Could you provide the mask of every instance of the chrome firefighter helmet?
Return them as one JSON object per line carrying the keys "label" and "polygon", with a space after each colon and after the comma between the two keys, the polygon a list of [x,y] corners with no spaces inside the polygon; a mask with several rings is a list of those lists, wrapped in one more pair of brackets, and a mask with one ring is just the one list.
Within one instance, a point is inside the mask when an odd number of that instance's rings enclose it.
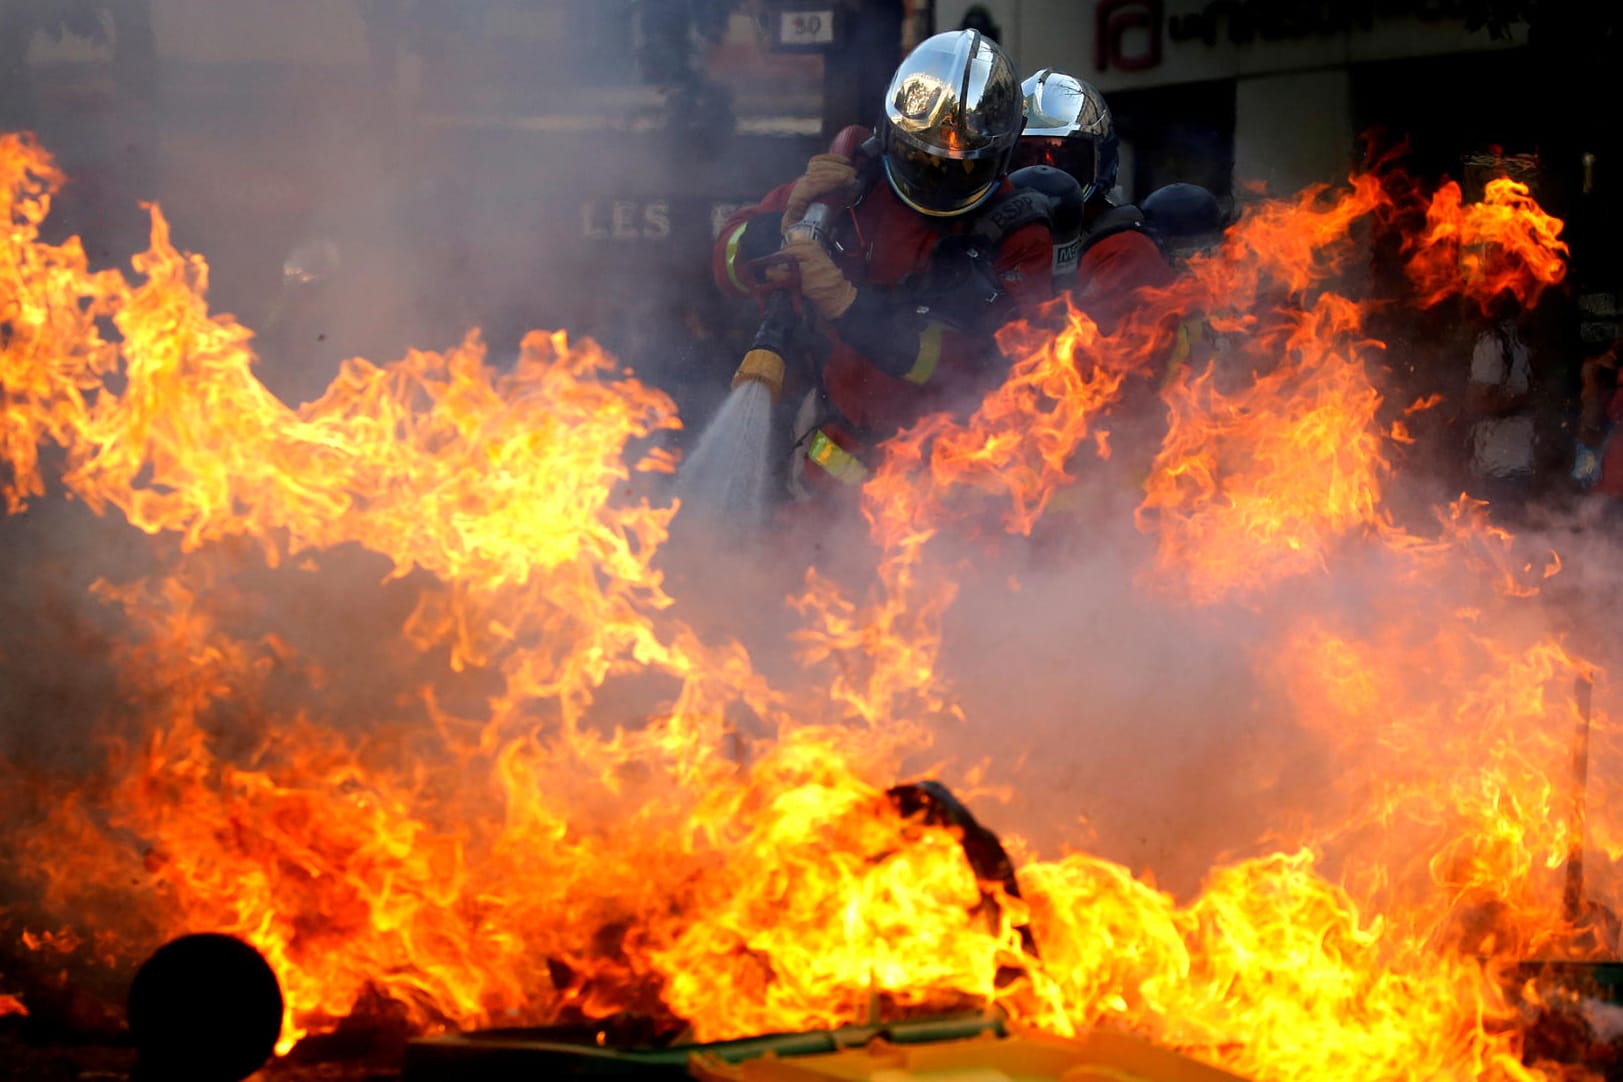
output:
{"label": "chrome firefighter helmet", "polygon": [[1026,125],[1015,154],[1014,168],[1044,164],[1069,172],[1083,187],[1085,200],[1110,192],[1116,184],[1119,161],[1119,145],[1111,114],[1103,96],[1092,84],[1047,67],[1026,80],[1022,87],[1025,101]]}
{"label": "chrome firefighter helmet", "polygon": [[932,217],[964,214],[988,201],[1005,175],[1023,124],[1023,102],[1018,74],[1011,60],[993,41],[974,30],[957,30],[932,36],[919,44],[899,66],[888,87],[880,127],[885,173],[894,193],[912,209]]}

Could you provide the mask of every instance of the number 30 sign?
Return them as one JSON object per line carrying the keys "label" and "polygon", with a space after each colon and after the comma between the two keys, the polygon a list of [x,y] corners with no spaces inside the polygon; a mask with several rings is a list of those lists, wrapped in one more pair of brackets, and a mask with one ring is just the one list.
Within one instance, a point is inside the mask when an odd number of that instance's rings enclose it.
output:
{"label": "number 30 sign", "polygon": [[789,50],[815,50],[834,45],[836,40],[836,13],[832,8],[812,9],[797,9],[778,10],[773,44],[775,48]]}

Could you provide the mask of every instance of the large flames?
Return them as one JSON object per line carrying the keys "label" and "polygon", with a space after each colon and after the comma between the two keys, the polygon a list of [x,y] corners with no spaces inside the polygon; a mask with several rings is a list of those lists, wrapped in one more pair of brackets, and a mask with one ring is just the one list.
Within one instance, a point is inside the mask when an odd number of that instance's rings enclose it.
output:
{"label": "large flames", "polygon": [[[1433,531],[1398,526],[1384,505],[1399,426],[1385,415],[1367,306],[1342,284],[1355,230],[1395,208],[1374,179],[1261,206],[1109,337],[1072,311],[1009,333],[1010,378],[968,418],[933,417],[892,442],[861,496],[873,557],[863,587],[844,564],[811,570],[791,598],[797,664],[771,675],[740,643],[704,633],[659,569],[673,512],[660,495],[669,457],[643,448],[677,423],[670,405],[589,343],[534,333],[510,370],[488,365],[478,338],[381,367],[351,360],[317,401],[289,409],[255,379],[249,330],[206,309],[207,266],[174,248],[159,212],[135,278],[89,270],[82,247],[39,238],[60,175],[31,141],[0,139],[6,249],[0,263],[0,448],[9,510],[43,502],[55,474],[67,495],[139,527],[145,546],[93,586],[93,649],[73,664],[112,667],[113,701],[77,765],[0,774],[16,947],[38,949],[43,930],[95,943],[66,955],[121,966],[182,931],[232,931],[267,954],[287,991],[286,1044],[364,1010],[423,1029],[637,1012],[702,1039],[842,1024],[884,1012],[992,1003],[1056,1033],[1115,1023],[1256,1078],[1529,1078],[1509,965],[1577,949],[1559,878],[1574,843],[1568,770],[1573,732],[1590,723],[1599,759],[1609,742],[1604,676],[1540,607],[1555,560],[1491,526],[1469,500],[1442,508]],[[1054,496],[1131,476],[1148,550],[1137,569],[1144,604],[1246,630],[1254,693],[1277,732],[1315,747],[1330,766],[1312,804],[1285,808],[1186,898],[1086,851],[1020,861],[1021,899],[976,881],[952,830],[901,818],[884,789],[966,719],[949,644],[960,590],[999,588],[1014,568],[1066,561],[1041,536],[1106,529]],[[1422,303],[1536,295],[1563,273],[1559,226],[1508,180],[1468,208],[1450,185],[1433,196],[1405,254]],[[1605,887],[1622,844],[1595,772],[1589,882]],[[1156,449],[1136,461],[1107,437],[1149,403],[1165,418]],[[1070,694],[1078,740],[1097,725],[1085,656],[1049,676]],[[990,794],[1021,780],[1018,733],[1007,756],[952,775]],[[1189,362],[1149,396],[1150,377],[1192,319],[1205,325]],[[1571,692],[1575,678],[1599,678],[1593,718],[1579,719]]]}

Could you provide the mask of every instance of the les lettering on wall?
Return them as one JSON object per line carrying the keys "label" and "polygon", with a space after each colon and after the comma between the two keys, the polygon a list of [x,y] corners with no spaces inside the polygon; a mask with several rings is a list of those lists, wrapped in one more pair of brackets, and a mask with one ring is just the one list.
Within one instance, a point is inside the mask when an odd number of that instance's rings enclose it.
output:
{"label": "les lettering on wall", "polygon": [[661,199],[647,201],[625,200],[592,200],[581,205],[582,233],[587,239],[605,241],[658,241],[667,239],[671,232],[670,208],[667,201]]}
{"label": "les lettering on wall", "polygon": [[670,239],[673,229],[673,216],[685,221],[702,221],[707,214],[711,239],[717,236],[726,220],[745,204],[737,201],[715,202],[686,207],[674,216],[670,201],[663,199],[641,200],[618,199],[614,200],[591,200],[580,205],[581,234],[588,240],[606,242],[661,242]]}

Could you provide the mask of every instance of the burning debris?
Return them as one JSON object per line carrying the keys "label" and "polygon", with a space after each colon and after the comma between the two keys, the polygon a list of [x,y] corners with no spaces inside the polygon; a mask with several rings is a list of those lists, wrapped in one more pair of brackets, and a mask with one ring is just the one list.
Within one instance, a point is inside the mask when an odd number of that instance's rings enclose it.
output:
{"label": "burning debris", "polygon": [[[1604,667],[1537,607],[1556,565],[1545,546],[1505,534],[1468,500],[1442,507],[1429,532],[1397,523],[1387,507],[1400,431],[1385,402],[1367,302],[1340,284],[1357,229],[1408,223],[1407,265],[1422,304],[1514,293],[1529,305],[1563,273],[1560,227],[1508,181],[1467,207],[1450,186],[1425,200],[1374,177],[1258,207],[1108,336],[1074,310],[1004,332],[1009,378],[970,418],[931,417],[890,442],[861,493],[867,567],[820,561],[792,590],[794,664],[775,664],[768,647],[704,635],[659,568],[673,511],[662,498],[669,457],[629,450],[678,424],[668,400],[626,376],[592,343],[532,333],[512,371],[487,366],[479,339],[384,366],[348,361],[321,399],[289,409],[255,379],[249,329],[206,310],[207,265],[173,247],[159,212],[134,277],[89,271],[81,245],[39,239],[59,173],[29,140],[0,138],[5,257],[0,263],[0,444],[8,509],[25,522],[59,485],[96,515],[116,514],[146,536],[133,573],[93,581],[94,657],[115,688],[88,769],[4,767],[8,909],[20,927],[69,927],[97,943],[75,965],[126,970],[161,942],[189,932],[230,933],[264,954],[285,998],[280,1050],[382,1004],[414,1032],[645,1020],[661,1040],[703,1043],[933,1017],[972,1005],[1058,1039],[1120,1029],[1228,1072],[1262,1078],[1559,1078],[1564,1050],[1538,1044],[1519,963],[1579,953],[1560,887],[1575,835],[1565,809],[1576,676],[1596,672],[1592,756],[1616,754]],[[1043,856],[1006,833],[997,874],[964,854],[977,835],[938,798],[897,800],[895,781],[935,770],[970,797],[1018,788],[1023,768],[1013,755],[969,769],[952,762],[974,650],[991,640],[962,607],[1023,577],[1065,585],[1072,549],[1042,539],[1125,536],[1111,525],[1124,492],[1134,493],[1143,552],[1124,546],[1116,569],[1140,583],[1118,621],[1154,609],[1191,634],[1238,636],[1265,722],[1323,756],[1311,799],[1267,810],[1267,828],[1181,893],[1086,850]],[[1619,837],[1608,772],[1590,773],[1590,894],[1613,898]],[[1075,655],[1058,672],[1078,742],[1107,725],[1088,698],[1109,672]],[[1151,375],[1181,326],[1198,317],[1223,343],[1156,387]],[[1221,767],[1240,791],[1270,793],[1294,763],[1236,756]],[[1167,418],[1155,450],[1107,437],[1148,408]],[[1004,690],[1001,741],[1015,743],[1024,695]]]}
{"label": "burning debris", "polygon": [[145,962],[132,980],[128,1009],[129,1028],[140,1059],[137,1077],[215,1082],[235,1082],[257,1071],[272,1055],[280,1033],[283,1003],[276,977],[262,956],[241,940],[216,934],[193,934],[166,943]]}

